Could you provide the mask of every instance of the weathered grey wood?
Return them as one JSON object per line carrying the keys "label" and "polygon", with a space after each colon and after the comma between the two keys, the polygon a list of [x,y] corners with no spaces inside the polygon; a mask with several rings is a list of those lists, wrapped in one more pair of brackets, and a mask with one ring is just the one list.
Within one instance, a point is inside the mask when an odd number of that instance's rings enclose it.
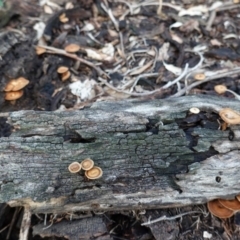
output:
{"label": "weathered grey wood", "polygon": [[[198,107],[203,111],[217,113],[222,107],[230,107],[236,110],[240,110],[239,101],[214,97],[196,96],[181,97],[183,98],[148,101],[99,102],[94,104],[89,108],[77,111],[51,112],[22,111],[4,114],[8,116],[8,122],[13,128],[12,136],[0,138],[0,202],[7,202],[12,206],[29,205],[33,213],[42,212],[70,212],[82,210],[106,210],[173,207],[193,204],[204,203],[213,198],[230,197],[240,193],[239,126],[231,127],[235,136],[233,140],[229,140],[229,130],[225,131],[196,127],[190,135],[198,137],[197,145],[192,148],[189,147],[190,140],[186,137],[186,133],[176,123],[177,119],[185,118],[190,107]],[[67,169],[69,164],[74,161],[80,161],[88,157],[92,158],[97,166],[103,168],[103,177],[97,180],[87,180],[83,174],[71,174]],[[157,135],[146,130],[150,120],[158,130]]]}

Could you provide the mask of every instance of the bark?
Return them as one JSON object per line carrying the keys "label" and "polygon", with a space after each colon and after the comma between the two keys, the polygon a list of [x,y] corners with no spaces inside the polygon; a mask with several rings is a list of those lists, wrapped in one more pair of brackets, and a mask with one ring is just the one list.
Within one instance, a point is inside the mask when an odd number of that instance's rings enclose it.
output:
{"label": "bark", "polygon": [[[0,138],[0,202],[5,202],[13,206],[26,206],[34,213],[57,213],[92,210],[148,209],[153,208],[174,207],[204,203],[215,198],[230,198],[240,193],[240,180],[239,176],[240,166],[239,157],[240,135],[239,126],[231,126],[225,131],[219,130],[219,120],[218,111],[224,107],[229,107],[240,111],[239,101],[214,97],[196,96],[190,96],[181,98],[147,101],[98,102],[89,107],[78,111],[66,111],[46,112],[24,111],[0,114],[6,117],[11,129],[9,136]],[[68,165],[72,162],[91,157],[96,165],[102,168],[103,172],[102,178],[95,180],[88,180],[82,171],[78,174],[71,174],[68,170]],[[197,115],[191,115],[188,110],[192,107],[200,108],[201,113]]]}

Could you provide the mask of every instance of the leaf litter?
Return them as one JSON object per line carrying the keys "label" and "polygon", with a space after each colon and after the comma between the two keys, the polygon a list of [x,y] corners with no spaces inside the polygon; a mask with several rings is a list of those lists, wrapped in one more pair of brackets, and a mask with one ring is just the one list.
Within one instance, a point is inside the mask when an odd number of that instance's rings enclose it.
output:
{"label": "leaf litter", "polygon": [[[13,13],[21,18],[20,24],[13,18],[8,20],[1,32],[0,37],[17,38],[10,44],[0,48],[2,73],[1,86],[2,90],[10,79],[23,76],[30,81],[29,85],[25,88],[23,96],[16,102],[6,102],[2,96],[0,102],[3,111],[27,109],[44,110],[69,110],[82,108],[95,101],[99,101],[132,98],[173,98],[198,92],[208,95],[219,94],[214,90],[217,85],[223,84],[227,89],[221,95],[227,97],[239,99],[240,90],[238,77],[240,73],[239,14],[240,4],[230,1],[197,1],[193,3],[187,0],[178,1],[146,0],[141,1],[131,0],[93,1],[89,0],[68,2],[64,0],[58,1],[45,0],[27,7],[22,5]],[[5,66],[9,58],[7,54],[13,47],[27,41],[30,47],[29,56],[22,56],[23,60],[13,63],[12,71],[8,72]],[[68,77],[64,82],[56,70],[61,66],[66,66],[69,70]],[[76,44],[80,49],[72,53],[65,51],[65,47],[70,44]],[[23,62],[29,62],[34,57],[31,65],[23,65]],[[44,96],[44,100],[39,102],[39,96]],[[17,0],[12,1],[12,6],[16,6]],[[215,232],[208,229],[213,235],[217,239]],[[15,55],[19,54],[16,46]]]}

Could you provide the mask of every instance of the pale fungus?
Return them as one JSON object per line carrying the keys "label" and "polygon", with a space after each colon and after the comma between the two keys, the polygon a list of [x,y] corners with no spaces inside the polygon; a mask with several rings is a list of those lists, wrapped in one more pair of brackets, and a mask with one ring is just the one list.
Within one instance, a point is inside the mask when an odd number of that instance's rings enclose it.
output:
{"label": "pale fungus", "polygon": [[240,114],[229,108],[224,108],[219,111],[219,114],[223,121],[224,121],[228,124],[240,124]]}
{"label": "pale fungus", "polygon": [[103,173],[101,168],[99,167],[94,166],[94,167],[89,170],[85,172],[85,176],[89,179],[97,179],[101,177]]}
{"label": "pale fungus", "polygon": [[60,74],[62,74],[68,71],[69,68],[65,66],[60,66],[59,68],[58,66],[57,72]]}
{"label": "pale fungus", "polygon": [[224,85],[216,85],[215,87],[214,85],[214,89],[218,94],[222,94],[226,92],[227,91],[227,87]]}
{"label": "pale fungus", "polygon": [[207,203],[208,208],[209,212],[210,212],[215,216],[221,218],[230,218],[234,213],[235,212],[223,206],[218,200],[219,199],[214,199],[216,200],[213,200]]}
{"label": "pale fungus", "polygon": [[221,204],[225,207],[231,210],[235,211],[240,210],[240,202],[236,199],[227,200],[223,199],[218,199],[220,203]]}
{"label": "pale fungus", "polygon": [[94,161],[92,159],[88,158],[86,159],[85,159],[81,162],[82,168],[82,169],[87,171],[88,170],[92,169],[94,165]]}
{"label": "pale fungus", "polygon": [[198,73],[194,75],[194,79],[197,80],[202,81],[203,79],[204,81],[206,77],[204,73]]}
{"label": "pale fungus", "polygon": [[80,171],[81,169],[81,164],[77,162],[75,162],[71,163],[68,167],[68,170],[72,173],[76,173]]}
{"label": "pale fungus", "polygon": [[16,100],[22,97],[23,95],[23,90],[19,90],[19,91],[6,92],[5,95],[5,100],[10,100],[8,101]]}
{"label": "pale fungus", "polygon": [[65,13],[64,13],[59,16],[59,20],[63,23],[65,23],[69,21],[69,19],[67,18]]}
{"label": "pale fungus", "polygon": [[64,48],[66,52],[74,53],[79,51],[80,50],[80,46],[76,44],[70,44],[68,45]]}
{"label": "pale fungus", "polygon": [[68,71],[61,74],[61,79],[62,81],[66,81],[71,75],[70,71]]}
{"label": "pale fungus", "polygon": [[240,100],[240,96],[236,93],[234,91],[230,90],[224,85],[216,85],[214,88],[214,89],[218,94],[222,94],[226,92],[228,92],[232,93],[235,97],[236,99]]}
{"label": "pale fungus", "polygon": [[240,200],[240,195],[237,195],[236,198],[239,202]]}
{"label": "pale fungus", "polygon": [[13,91],[18,91],[22,89],[27,85],[29,84],[29,80],[26,79],[22,77],[18,77],[20,78],[10,80],[6,86],[4,90],[4,91],[8,92]]}
{"label": "pale fungus", "polygon": [[200,111],[200,109],[195,107],[193,107],[189,109],[190,113],[194,114],[198,114]]}

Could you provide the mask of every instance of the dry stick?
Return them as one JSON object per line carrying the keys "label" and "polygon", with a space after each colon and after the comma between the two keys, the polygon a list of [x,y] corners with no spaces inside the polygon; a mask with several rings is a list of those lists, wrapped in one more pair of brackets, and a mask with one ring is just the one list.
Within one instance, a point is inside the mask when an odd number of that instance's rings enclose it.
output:
{"label": "dry stick", "polygon": [[162,0],[159,0],[159,4],[157,12],[157,13],[160,17],[162,13]]}
{"label": "dry stick", "polygon": [[240,7],[240,5],[238,4],[231,3],[228,3],[224,4],[224,5],[217,8],[212,11],[207,24],[206,29],[206,30],[210,31],[213,23],[216,16],[216,13],[221,11],[230,10],[234,8]]}
{"label": "dry stick", "polygon": [[175,84],[181,80],[188,72],[191,72],[195,70],[202,65],[202,63],[204,59],[201,53],[196,53],[200,55],[200,60],[199,62],[195,67],[191,68],[188,71],[188,64],[186,64],[184,69],[181,74],[177,78],[172,81],[169,82],[162,87],[158,89],[149,92],[139,93],[133,93],[128,91],[122,90],[116,88],[110,84],[104,79],[103,80],[100,76],[98,79],[99,80],[110,88],[118,92],[124,93],[133,96],[148,96],[161,91]]}
{"label": "dry stick", "polygon": [[17,215],[19,212],[21,208],[16,208],[14,212],[13,219],[12,217],[11,223],[9,228],[8,233],[6,237],[6,240],[10,240],[9,239],[12,229],[17,217]]}
{"label": "dry stick", "polygon": [[170,217],[168,217],[165,215],[161,217],[151,221],[146,222],[141,224],[143,226],[149,225],[153,223],[160,222],[158,221],[170,220],[174,220],[181,217],[189,214],[197,213],[201,213],[203,212],[195,211],[189,211],[191,212],[187,212],[180,214]]}
{"label": "dry stick", "polygon": [[[118,92],[124,93],[132,96],[140,96],[138,97],[144,96],[148,96],[161,91],[165,88],[162,87],[160,88],[152,91],[141,93],[133,93],[128,91],[122,90],[116,88],[110,84],[104,79],[103,80],[100,76],[98,79],[99,80],[110,88]],[[182,80],[181,79],[186,75],[187,71],[188,64],[186,64],[186,66],[184,70],[181,75],[176,78],[176,79],[171,82],[171,86],[172,84],[173,82],[175,85],[176,81]]]}
{"label": "dry stick", "polygon": [[106,12],[113,23],[114,26],[117,31],[119,31],[119,26],[118,21],[117,21],[112,13],[111,9],[107,9],[107,8],[102,2],[100,5],[105,12]]}
{"label": "dry stick", "polygon": [[31,212],[29,207],[25,206],[24,211],[23,218],[21,224],[19,239],[20,240],[28,240],[28,235],[31,223]]}
{"label": "dry stick", "polygon": [[226,77],[227,76],[236,74],[240,73],[240,68],[235,68],[237,69],[230,70],[226,70],[226,72],[222,73],[218,73],[215,75],[208,77],[206,80],[200,81],[195,82],[188,86],[182,89],[178,92],[175,94],[171,96],[170,97],[170,98],[174,97],[178,97],[183,95],[184,94],[188,91],[197,86],[203,83],[213,80],[218,79],[222,77]]}
{"label": "dry stick", "polygon": [[78,61],[89,66],[93,68],[97,71],[100,76],[103,75],[104,75],[108,78],[110,77],[102,70],[96,66],[92,63],[84,59],[79,57],[75,54],[72,54],[68,53],[64,50],[52,47],[40,45],[37,45],[40,47],[46,49],[48,53],[57,54],[66,56]]}

